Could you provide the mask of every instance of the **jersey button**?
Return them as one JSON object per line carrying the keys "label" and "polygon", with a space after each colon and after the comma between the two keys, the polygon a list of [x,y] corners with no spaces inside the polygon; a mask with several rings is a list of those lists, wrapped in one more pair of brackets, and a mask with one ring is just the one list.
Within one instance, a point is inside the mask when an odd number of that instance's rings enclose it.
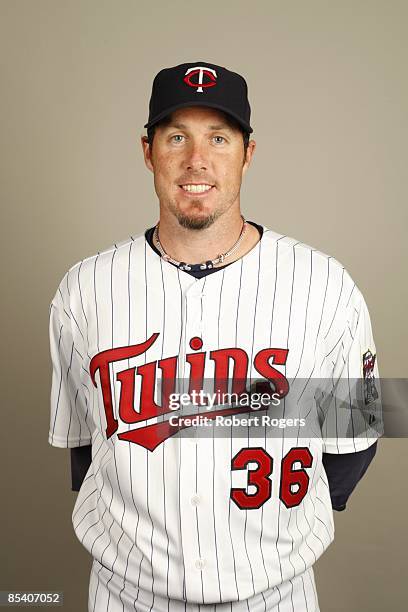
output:
{"label": "jersey button", "polygon": [[197,506],[200,502],[200,496],[197,494],[193,494],[191,498],[191,503],[193,506]]}
{"label": "jersey button", "polygon": [[195,564],[196,568],[200,570],[204,569],[206,563],[205,559],[201,558],[200,558],[196,560]]}

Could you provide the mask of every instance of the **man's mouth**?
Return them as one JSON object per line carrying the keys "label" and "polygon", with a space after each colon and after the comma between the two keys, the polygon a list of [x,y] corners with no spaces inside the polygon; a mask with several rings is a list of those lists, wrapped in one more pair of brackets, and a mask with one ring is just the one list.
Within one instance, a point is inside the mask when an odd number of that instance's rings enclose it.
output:
{"label": "man's mouth", "polygon": [[194,194],[194,195],[199,194],[207,193],[213,189],[214,185],[203,183],[201,184],[182,184],[178,186],[184,191],[184,192]]}

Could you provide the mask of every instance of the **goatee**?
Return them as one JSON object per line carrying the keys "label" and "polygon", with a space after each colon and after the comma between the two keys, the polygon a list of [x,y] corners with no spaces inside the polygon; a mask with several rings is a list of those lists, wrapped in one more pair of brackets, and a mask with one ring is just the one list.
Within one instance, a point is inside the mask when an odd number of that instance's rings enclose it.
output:
{"label": "goatee", "polygon": [[179,211],[175,211],[176,218],[181,226],[188,229],[197,230],[201,230],[210,227],[219,216],[220,213],[214,212],[206,216],[200,217],[195,216],[182,213]]}

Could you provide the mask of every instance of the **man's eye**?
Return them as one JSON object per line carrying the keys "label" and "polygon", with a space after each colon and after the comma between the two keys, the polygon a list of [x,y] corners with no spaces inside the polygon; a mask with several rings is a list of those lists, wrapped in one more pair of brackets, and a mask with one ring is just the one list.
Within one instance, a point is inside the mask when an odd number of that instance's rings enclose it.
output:
{"label": "man's eye", "polygon": [[[182,141],[180,140],[184,138],[184,136],[182,135],[176,135],[178,134],[171,136],[171,140],[178,143]],[[218,143],[221,144],[225,141],[225,138],[221,136],[216,136],[213,138],[218,139]],[[178,140],[175,140],[176,139]]]}

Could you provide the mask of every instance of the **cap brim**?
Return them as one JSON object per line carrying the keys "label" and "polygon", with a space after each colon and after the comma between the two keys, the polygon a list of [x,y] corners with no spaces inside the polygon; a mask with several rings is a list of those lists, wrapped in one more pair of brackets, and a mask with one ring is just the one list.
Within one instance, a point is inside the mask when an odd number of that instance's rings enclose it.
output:
{"label": "cap brim", "polygon": [[233,117],[247,132],[252,133],[253,129],[238,116],[225,107],[216,103],[206,102],[196,101],[198,102],[190,101],[189,102],[181,103],[167,109],[153,118],[153,119],[144,125],[144,128],[149,128],[171,113],[180,108],[195,106],[203,106],[212,108],[220,110]]}

